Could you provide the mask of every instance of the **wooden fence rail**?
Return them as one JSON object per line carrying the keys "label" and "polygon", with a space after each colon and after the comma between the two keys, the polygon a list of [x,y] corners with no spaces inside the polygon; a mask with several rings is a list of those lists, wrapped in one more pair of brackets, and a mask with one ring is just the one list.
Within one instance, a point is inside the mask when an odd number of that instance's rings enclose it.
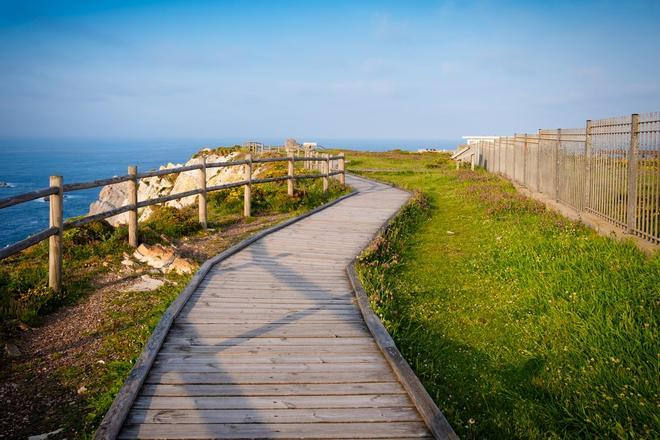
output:
{"label": "wooden fence rail", "polygon": [[[244,198],[243,215],[248,218],[251,214],[251,185],[272,182],[287,181],[287,195],[293,196],[295,180],[318,178],[323,179],[323,191],[327,193],[329,177],[338,176],[340,184],[345,185],[345,158],[343,153],[335,156],[326,155],[296,156],[265,158],[252,158],[249,154],[246,160],[207,163],[205,159],[199,164],[139,173],[136,166],[129,166],[127,175],[86,182],[63,184],[63,176],[50,176],[50,188],[20,194],[0,200],[0,209],[42,198],[48,198],[50,205],[49,227],[24,239],[0,249],[0,260],[13,255],[44,240],[49,239],[49,287],[58,293],[62,289],[62,237],[63,231],[128,212],[129,216],[128,222],[129,244],[135,248],[138,244],[138,209],[187,197],[198,195],[199,221],[203,228],[207,228],[207,194],[216,191],[244,186]],[[129,181],[128,204],[108,211],[63,222],[63,209],[64,193],[116,184]],[[197,189],[138,202],[138,188],[140,179],[198,170]],[[246,165],[243,180],[234,182],[206,187],[206,169],[214,168],[240,166]],[[268,163],[288,162],[287,175],[267,178],[253,179],[253,164]],[[316,174],[294,174],[294,162],[305,162],[305,169],[316,169],[322,172]],[[332,162],[337,161],[337,169],[332,170]]]}

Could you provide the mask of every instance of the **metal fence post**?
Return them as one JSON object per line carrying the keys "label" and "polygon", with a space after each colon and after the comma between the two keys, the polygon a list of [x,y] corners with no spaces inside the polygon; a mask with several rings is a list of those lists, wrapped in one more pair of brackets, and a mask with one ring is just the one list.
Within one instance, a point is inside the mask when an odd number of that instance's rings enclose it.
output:
{"label": "metal fence post", "polygon": [[50,213],[49,226],[58,228],[58,232],[49,237],[49,287],[57,293],[61,292],[62,282],[62,246],[63,224],[63,176],[50,176],[50,188],[57,188],[57,192],[49,196]]}
{"label": "metal fence post", "polygon": [[528,149],[528,135],[526,132],[524,135],[523,158],[523,185],[529,189],[530,187],[527,176],[528,162],[529,158]]}
{"label": "metal fence post", "polygon": [[561,129],[557,129],[557,133],[555,145],[555,173],[554,177],[555,179],[554,184],[555,200],[559,202],[559,181],[560,161],[561,139]]}
{"label": "metal fence post", "polygon": [[199,217],[199,221],[203,228],[203,229],[207,229],[207,203],[206,180],[206,157],[202,155],[201,162],[201,168],[198,172],[198,185],[201,192],[198,197]]}
{"label": "metal fence post", "polygon": [[585,210],[590,207],[591,199],[591,168],[592,146],[592,120],[586,120],[585,139],[585,165],[585,169],[582,210]]}
{"label": "metal fence post", "polygon": [[137,247],[138,243],[138,207],[137,209],[138,197],[137,166],[128,166],[128,175],[132,177],[128,182],[128,204],[133,207],[128,212],[128,235],[129,245],[132,247]]}
{"label": "metal fence post", "polygon": [[290,152],[288,156],[288,173],[287,188],[287,192],[288,196],[294,196],[294,153]]}
{"label": "metal fence post", "polygon": [[637,191],[638,169],[639,135],[639,114],[631,114],[630,142],[628,154],[627,193],[627,222],[628,232],[633,232],[637,227],[636,209],[637,207]]}
{"label": "metal fence post", "polygon": [[540,177],[541,171],[540,161],[541,163],[541,129],[538,129],[537,135],[537,139],[536,162],[536,192],[542,193],[540,185],[541,179]]}
{"label": "metal fence post", "polygon": [[252,155],[248,154],[246,158],[247,162],[244,173],[244,180],[247,181],[244,185],[244,217],[251,217],[251,191],[252,169]]}

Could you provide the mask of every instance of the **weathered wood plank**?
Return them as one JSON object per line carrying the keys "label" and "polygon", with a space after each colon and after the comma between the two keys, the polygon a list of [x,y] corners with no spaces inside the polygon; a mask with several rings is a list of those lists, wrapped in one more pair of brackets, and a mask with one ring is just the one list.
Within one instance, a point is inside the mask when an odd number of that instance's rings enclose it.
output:
{"label": "weathered wood plank", "polygon": [[319,395],[339,395],[380,394],[404,394],[406,390],[397,382],[373,382],[369,383],[351,382],[352,383],[332,384],[323,383],[317,384],[312,383],[292,384],[246,384],[242,385],[234,384],[228,384],[220,385],[216,384],[204,385],[189,384],[181,385],[145,385],[140,393],[144,396],[179,396],[183,397],[202,396],[262,396]]}
{"label": "weathered wood plank", "polygon": [[397,382],[397,378],[390,372],[374,371],[346,371],[332,374],[322,373],[277,372],[273,373],[195,373],[173,372],[151,372],[144,383],[153,384],[263,384],[336,383],[371,382]]}
{"label": "weathered wood plank", "polygon": [[211,410],[132,410],[127,420],[128,424],[145,423],[200,424],[291,423],[363,422],[410,422],[419,421],[419,415],[415,407],[398,407],[396,408],[362,408],[358,410],[354,408],[315,409],[311,411],[307,409],[269,409],[265,410],[251,409],[225,409],[221,411]]}
{"label": "weathered wood plank", "polygon": [[395,423],[326,423],[312,424],[308,423],[300,424],[291,423],[279,424],[155,424],[126,425],[119,438],[131,438],[154,439],[166,437],[176,439],[221,438],[232,439],[250,439],[261,438],[284,439],[298,438],[317,439],[328,439],[349,438],[354,439],[399,437],[412,438],[428,438],[428,432],[425,425],[421,422],[399,422]]}
{"label": "weathered wood plank", "polygon": [[360,394],[358,395],[312,395],[300,396],[296,395],[286,396],[205,396],[194,397],[160,396],[140,396],[135,400],[134,408],[155,410],[156,409],[214,409],[218,410],[231,409],[273,409],[278,408],[282,409],[305,408],[355,408],[400,407],[411,407],[410,399],[404,394]]}
{"label": "weathered wood plank", "polygon": [[162,363],[215,363],[268,364],[298,364],[319,363],[323,364],[346,363],[360,363],[379,364],[386,365],[384,359],[376,353],[371,355],[357,354],[352,355],[348,354],[327,356],[327,355],[308,353],[304,354],[292,355],[260,356],[252,353],[242,356],[225,356],[221,354],[210,354],[206,355],[197,353],[196,354],[164,353],[160,352],[156,361]]}

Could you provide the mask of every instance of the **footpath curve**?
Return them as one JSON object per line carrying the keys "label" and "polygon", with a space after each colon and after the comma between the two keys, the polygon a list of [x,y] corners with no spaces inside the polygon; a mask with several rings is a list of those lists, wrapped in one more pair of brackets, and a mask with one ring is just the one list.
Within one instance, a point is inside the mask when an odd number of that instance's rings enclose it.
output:
{"label": "footpath curve", "polygon": [[176,301],[168,309],[98,430],[95,438],[228,438],[232,439],[281,438],[347,439],[352,438],[456,438],[453,431],[403,359],[369,305],[352,268],[352,261],[409,198],[408,192],[383,184],[349,175],[346,182],[357,190],[354,194],[248,240],[205,263]]}

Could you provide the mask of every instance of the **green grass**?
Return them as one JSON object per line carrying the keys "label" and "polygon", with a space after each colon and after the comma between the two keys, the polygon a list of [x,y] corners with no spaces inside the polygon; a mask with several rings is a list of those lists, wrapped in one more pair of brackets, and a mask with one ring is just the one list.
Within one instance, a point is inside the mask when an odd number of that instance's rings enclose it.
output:
{"label": "green grass", "polygon": [[647,257],[632,244],[599,236],[587,228],[546,210],[541,204],[518,195],[511,184],[483,171],[457,171],[438,155],[394,153],[377,155],[349,152],[350,168],[400,168],[409,171],[365,174],[421,192],[397,218],[388,231],[362,257],[359,271],[376,309],[401,350],[458,434],[466,438],[657,438],[660,434],[658,383],[659,372],[658,307],[660,300],[660,253]]}

